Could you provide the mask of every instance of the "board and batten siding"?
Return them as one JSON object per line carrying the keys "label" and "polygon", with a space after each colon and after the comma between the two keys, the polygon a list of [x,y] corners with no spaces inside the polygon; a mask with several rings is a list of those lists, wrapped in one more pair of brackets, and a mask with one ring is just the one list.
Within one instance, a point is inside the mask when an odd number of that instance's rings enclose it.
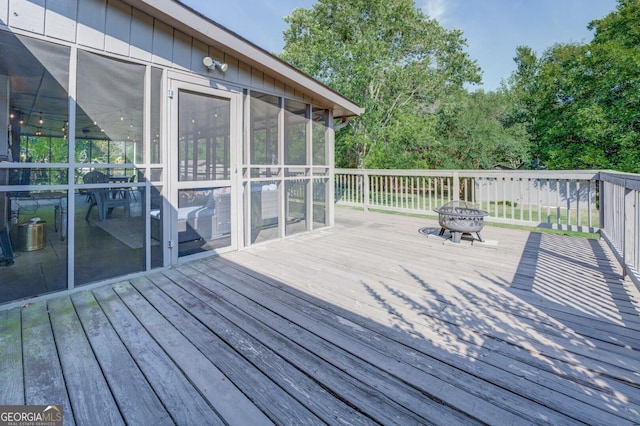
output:
{"label": "board and batten siding", "polygon": [[[210,45],[120,0],[0,0],[0,28],[8,28],[50,39],[74,44],[113,55],[145,62],[161,67],[198,74],[238,86],[296,99],[320,106],[324,104],[308,93],[287,85],[263,68],[255,68],[215,46]],[[228,70],[224,73],[217,69],[208,71],[201,63],[205,55],[229,64]]]}

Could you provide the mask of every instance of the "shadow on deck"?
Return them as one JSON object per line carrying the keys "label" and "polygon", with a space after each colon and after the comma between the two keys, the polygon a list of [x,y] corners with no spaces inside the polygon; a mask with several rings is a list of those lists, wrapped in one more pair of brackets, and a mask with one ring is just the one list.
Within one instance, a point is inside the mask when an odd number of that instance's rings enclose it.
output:
{"label": "shadow on deck", "polygon": [[417,232],[430,221],[339,209],[336,228],[185,265],[166,272],[0,312],[0,369],[0,404],[63,404],[66,423],[153,424],[227,423],[232,424],[470,424],[571,423],[632,424],[640,417],[640,325],[637,290],[624,279],[603,242],[491,228],[484,235],[500,242],[497,248],[446,246]]}

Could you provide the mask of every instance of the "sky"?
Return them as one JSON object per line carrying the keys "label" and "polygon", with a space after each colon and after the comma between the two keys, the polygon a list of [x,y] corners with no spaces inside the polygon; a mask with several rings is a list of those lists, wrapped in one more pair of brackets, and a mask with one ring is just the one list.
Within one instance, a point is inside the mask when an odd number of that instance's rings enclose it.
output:
{"label": "sky", "polygon": [[[461,30],[468,45],[466,50],[472,60],[476,60],[483,73],[483,85],[470,87],[491,91],[498,88],[502,79],[507,80],[515,68],[513,60],[517,46],[528,46],[539,54],[556,43],[567,43],[571,42],[588,43],[594,34],[586,28],[593,19],[600,19],[616,9],[617,0],[416,0],[416,6],[422,8],[427,15],[436,19],[444,28]],[[317,0],[180,0],[185,4],[264,49],[274,53],[282,52],[284,44],[282,34],[288,25],[282,19],[298,7],[310,8]]]}

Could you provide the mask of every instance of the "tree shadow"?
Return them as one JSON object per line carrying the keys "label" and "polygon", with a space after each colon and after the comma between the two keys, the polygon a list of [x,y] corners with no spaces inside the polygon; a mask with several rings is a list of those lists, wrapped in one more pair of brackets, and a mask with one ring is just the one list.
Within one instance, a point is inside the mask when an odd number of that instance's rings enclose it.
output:
{"label": "tree shadow", "polygon": [[[432,286],[422,274],[405,268],[405,272],[422,290],[419,297],[388,287],[388,294],[397,297],[420,317],[420,325],[414,325],[414,331],[421,333],[433,345],[454,355],[460,361],[450,361],[461,368],[514,392],[551,407],[558,406],[546,398],[562,400],[572,406],[566,410],[574,416],[582,407],[602,405],[618,413],[627,411],[626,404],[632,401],[636,404],[640,401],[638,389],[637,353],[629,349],[629,342],[620,341],[619,337],[608,336],[601,330],[590,330],[569,315],[554,317],[555,310],[539,306],[539,296],[530,301],[520,290],[514,294],[509,287],[511,283],[501,278],[482,277],[497,286],[484,286],[465,280]],[[417,347],[433,356],[439,352],[418,343]],[[637,408],[632,408],[633,416],[639,414]],[[411,316],[405,312],[404,316],[407,321]],[[576,311],[571,315],[580,315],[582,311]],[[635,348],[639,347],[634,339]]]}
{"label": "tree shadow", "polygon": [[[319,297],[294,284],[300,277],[285,282],[273,279],[251,269],[223,259],[207,261],[212,267],[195,267],[229,288],[252,298],[255,303],[287,321],[297,331],[274,329],[295,344],[312,350],[306,356],[319,357],[363,383],[369,383],[364,376],[378,370],[388,374],[389,383],[399,380],[420,391],[430,401],[436,400],[446,407],[465,413],[472,420],[495,422],[496,415],[500,422],[518,419],[535,423],[544,420],[553,423],[581,420],[608,422],[624,409],[639,415],[640,395],[635,387],[638,381],[633,372],[619,368],[617,359],[603,364],[593,358],[594,345],[540,310],[510,293],[502,281],[497,289],[488,290],[467,281],[430,284],[429,275],[406,267],[397,279],[406,283],[402,287],[394,280],[360,280],[359,284],[368,297],[360,296],[358,309],[352,310],[332,301],[342,299],[342,290],[328,298]],[[248,285],[249,279],[229,281],[227,267],[259,280],[248,291],[239,287]],[[351,362],[345,354],[355,355],[360,361],[348,367]],[[322,386],[332,389],[335,383],[322,380]],[[222,293],[216,293],[216,297],[228,298]]]}

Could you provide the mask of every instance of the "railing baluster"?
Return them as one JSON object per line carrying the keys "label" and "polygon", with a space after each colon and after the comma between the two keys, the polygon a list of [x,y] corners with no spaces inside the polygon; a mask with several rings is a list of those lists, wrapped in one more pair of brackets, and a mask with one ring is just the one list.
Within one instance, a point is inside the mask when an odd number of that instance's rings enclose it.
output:
{"label": "railing baluster", "polygon": [[351,199],[352,183],[353,175],[346,175],[344,176],[345,188],[344,193],[345,198],[349,203],[353,203],[353,200]]}
{"label": "railing baluster", "polygon": [[550,224],[552,223],[551,219],[551,215],[550,211],[551,207],[551,198],[550,200],[551,194],[551,184],[549,179],[546,180],[547,188],[547,215],[547,220],[546,222]]}
{"label": "railing baluster", "polygon": [[580,185],[580,181],[576,181],[576,225],[579,230],[582,225],[581,220],[581,205],[580,190],[581,186]]}
{"label": "railing baluster", "polygon": [[407,202],[408,202],[407,198],[408,188],[408,179],[409,178],[405,177],[400,178],[402,179],[400,190],[400,196],[401,208],[406,209],[408,206]]}
{"label": "railing baluster", "polygon": [[426,205],[425,194],[425,179],[426,178],[422,177],[420,179],[420,184],[422,196],[420,201],[420,208],[421,210],[425,210]]}
{"label": "railing baluster", "polygon": [[415,210],[416,206],[415,201],[416,201],[414,196],[416,184],[416,179],[417,178],[413,177],[411,179],[411,206],[412,210]]}
{"label": "railing baluster", "polygon": [[541,191],[542,181],[538,179],[536,181],[537,191],[536,195],[537,213],[537,219],[540,223],[542,217],[541,206],[542,202],[541,197]]}
{"label": "railing baluster", "polygon": [[593,181],[589,180],[588,182],[587,193],[587,220],[588,224],[587,225],[589,229],[589,230],[593,229],[592,216],[592,207],[591,209],[592,203],[592,189]]}
{"label": "railing baluster", "polygon": [[571,181],[568,179],[565,180],[565,185],[567,189],[567,226],[571,226]]}
{"label": "railing baluster", "polygon": [[518,178],[518,186],[519,216],[518,220],[523,220],[523,208],[524,202],[522,194],[523,194],[522,185],[522,178]]}
{"label": "railing baluster", "polygon": [[[507,198],[506,193],[507,181],[505,177],[495,177],[495,184],[501,188],[502,196],[502,216],[500,216],[500,210],[499,201],[500,200],[496,199],[496,217],[500,217],[503,219],[508,219],[507,210]],[[499,196],[495,197],[499,199]]]}
{"label": "railing baluster", "polygon": [[498,178],[494,178],[493,181],[494,185],[493,192],[493,208],[495,209],[496,213],[496,217],[500,217],[500,213],[498,203]]}
{"label": "railing baluster", "polygon": [[433,208],[433,199],[432,201],[433,195],[433,178],[429,177],[428,179],[429,191],[428,190],[429,196],[428,202],[429,206],[429,207],[430,212]]}
{"label": "railing baluster", "polygon": [[386,184],[385,193],[385,207],[390,207],[391,198],[392,194],[391,181],[391,177],[387,176],[385,180]]}
{"label": "railing baluster", "polygon": [[561,190],[560,189],[560,179],[556,179],[556,204],[557,213],[556,221],[557,225],[561,225],[561,211],[560,194]]}

